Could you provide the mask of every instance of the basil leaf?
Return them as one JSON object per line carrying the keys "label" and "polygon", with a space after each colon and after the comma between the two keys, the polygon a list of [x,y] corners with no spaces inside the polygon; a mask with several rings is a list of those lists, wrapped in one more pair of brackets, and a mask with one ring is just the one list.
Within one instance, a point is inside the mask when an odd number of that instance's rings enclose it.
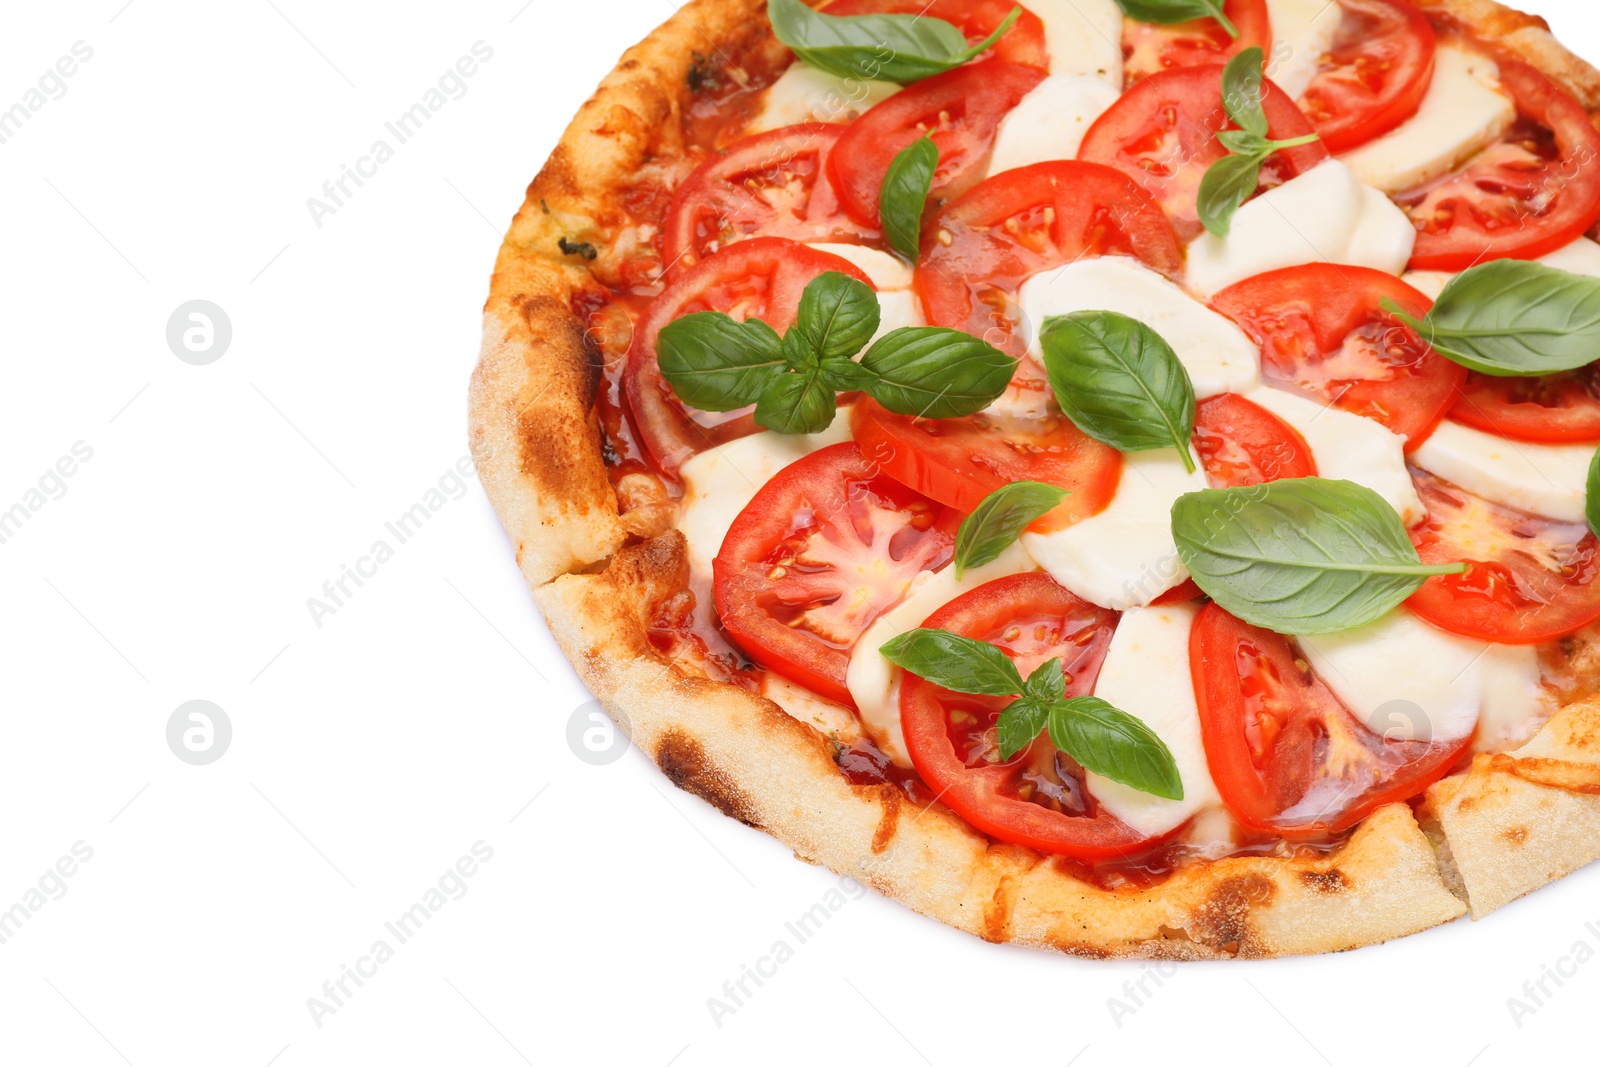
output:
{"label": "basil leaf", "polygon": [[824,382],[830,388],[839,392],[846,392],[864,390],[876,380],[875,376],[847,357],[833,357],[822,361],[819,368]]}
{"label": "basil leaf", "polygon": [[1179,451],[1189,472],[1196,470],[1190,451],[1196,404],[1194,388],[1186,370],[1165,340],[1149,326],[1133,318],[1111,311],[1085,311],[1045,319],[1039,338],[1048,380],[1062,410],[1082,432],[1123,452],[1173,447]]}
{"label": "basil leaf", "polygon": [[986,496],[961,523],[956,538],[953,563],[956,577],[960,579],[967,568],[980,566],[996,559],[1013,543],[1027,526],[1059,504],[1068,494],[1067,490],[1036,481],[1018,481],[1006,485]]}
{"label": "basil leaf", "polygon": [[1026,696],[1013,702],[1003,709],[996,723],[996,734],[1000,759],[1008,760],[1029,746],[1045,728],[1052,705]]}
{"label": "basil leaf", "polygon": [[961,31],[949,22],[925,15],[885,14],[834,16],[813,10],[800,0],[768,0],[768,14],[775,36],[808,65],[839,76],[910,83],[960,66],[993,46],[1010,29],[1022,12],[1016,7],[986,40],[970,47]]}
{"label": "basil leaf", "polygon": [[818,433],[830,426],[838,409],[835,391],[824,384],[820,372],[814,371],[783,373],[764,387],[754,410],[754,419],[760,425],[783,434],[805,434]]}
{"label": "basil leaf", "polygon": [[1240,155],[1264,156],[1271,151],[1273,143],[1266,138],[1246,130],[1223,130],[1216,135],[1219,142],[1233,154]]}
{"label": "basil leaf", "polygon": [[1262,106],[1263,52],[1260,47],[1250,47],[1235,55],[1225,66],[1221,81],[1222,100],[1227,114],[1243,130],[1265,141],[1268,134],[1268,122]]}
{"label": "basil leaf", "polygon": [[1372,490],[1351,482],[1311,477],[1279,480],[1248,487],[1199,491],[1181,496],[1172,507],[1172,533],[1181,559],[1200,588],[1226,610],[1246,622],[1286,634],[1324,634],[1361,626],[1386,614],[1417,589],[1428,576],[1464,572],[1465,564],[1424,565],[1393,508]]}
{"label": "basil leaf", "polygon": [[896,413],[936,419],[968,416],[988,406],[1005,391],[1018,362],[989,344],[962,331],[932,326],[898,328],[876,341],[860,362],[877,379],[865,390],[884,407]]}
{"label": "basil leaf", "polygon": [[1586,481],[1586,490],[1585,513],[1588,526],[1590,530],[1600,536],[1600,450],[1597,450],[1590,466]]}
{"label": "basil leaf", "polygon": [[1023,693],[1024,682],[1012,661],[996,646],[937,629],[918,628],[895,637],[881,645],[880,653],[892,663],[934,684],[956,692],[978,695],[1007,696]]}
{"label": "basil leaf", "polygon": [[851,357],[859,353],[878,330],[881,310],[875,291],[864,282],[843,273],[830,271],[817,276],[805,286],[799,303],[795,327],[784,337],[797,336],[821,360],[837,357]]}
{"label": "basil leaf", "polygon": [[1197,200],[1197,215],[1207,230],[1219,237],[1227,237],[1231,229],[1231,220],[1237,210],[1256,190],[1264,155],[1228,155],[1218,160],[1207,169],[1199,186]]}
{"label": "basil leaf", "polygon": [[1046,703],[1063,699],[1065,695],[1066,680],[1061,657],[1052,657],[1034,670],[1024,682],[1023,697]]}
{"label": "basil leaf", "polygon": [[1082,696],[1056,702],[1051,708],[1047,724],[1052,743],[1090,771],[1137,790],[1170,800],[1181,800],[1184,795],[1183,785],[1172,754],[1161,738],[1139,719],[1094,696]]}
{"label": "basil leaf", "polygon": [[784,369],[785,361],[779,336],[771,327],[757,318],[742,322],[720,312],[696,312],[677,319],[659,330],[656,353],[662,375],[680,399],[692,407],[710,411],[731,411],[749,404]]}
{"label": "basil leaf", "polygon": [[939,160],[939,151],[929,135],[924,135],[897,154],[889,166],[881,187],[879,212],[882,229],[892,248],[910,262],[915,263],[919,257],[922,222],[933,179]]}
{"label": "basil leaf", "polygon": [[1239,30],[1223,11],[1223,0],[1116,0],[1123,12],[1130,17],[1139,21],[1160,24],[1170,24],[1207,17],[1214,18],[1233,39],[1239,37]]}
{"label": "basil leaf", "polygon": [[1537,376],[1581,367],[1600,358],[1600,279],[1574,274],[1534,262],[1498,259],[1463,271],[1449,282],[1421,322],[1387,301],[1383,306],[1423,338],[1442,355],[1473,370],[1492,376]]}

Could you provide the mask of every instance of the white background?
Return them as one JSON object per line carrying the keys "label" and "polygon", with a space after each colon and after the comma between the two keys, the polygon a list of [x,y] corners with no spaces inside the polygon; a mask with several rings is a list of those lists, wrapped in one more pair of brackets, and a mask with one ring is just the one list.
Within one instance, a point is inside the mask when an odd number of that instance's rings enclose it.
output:
{"label": "white background", "polygon": [[[5,677],[0,767],[0,910],[20,902],[76,843],[93,852],[0,947],[0,1063],[72,1065],[609,1062],[637,1065],[814,1062],[1116,1064],[1268,1058],[1290,1064],[1565,1062],[1592,1043],[1600,964],[1587,962],[1518,1027],[1506,1002],[1582,941],[1600,949],[1600,870],[1583,871],[1493,915],[1349,955],[1151,970],[986,945],[873,896],[852,901],[719,1026],[707,1006],[838,881],[669,785],[636,751],[605,767],[580,762],[566,744],[567,719],[588,698],[547,636],[482,492],[445,476],[465,453],[465,394],[490,266],[504,226],[567,120],[622,51],[674,13],[667,0],[316,4],[303,0],[99,0],[12,6],[0,46],[0,110],[16,102],[79,40],[94,54],[0,151],[3,388],[0,393],[0,511],[19,501],[80,440],[94,452],[0,549]],[[480,39],[494,54],[440,113],[318,228],[305,206]],[[456,495],[319,628],[306,602],[357,559],[442,478]],[[167,718],[189,699],[214,700],[232,720],[232,746],[209,767],[182,763],[166,745]],[[172,310],[197,297],[220,304],[233,324],[232,346],[208,367],[179,362],[164,336]],[[481,840],[494,854],[406,945],[385,930]],[[1600,57],[1600,17],[1577,0],[1529,0],[1577,50]],[[307,1004],[382,937],[395,954],[319,1020]],[[1143,978],[1152,996],[1129,999],[1123,984]]]}

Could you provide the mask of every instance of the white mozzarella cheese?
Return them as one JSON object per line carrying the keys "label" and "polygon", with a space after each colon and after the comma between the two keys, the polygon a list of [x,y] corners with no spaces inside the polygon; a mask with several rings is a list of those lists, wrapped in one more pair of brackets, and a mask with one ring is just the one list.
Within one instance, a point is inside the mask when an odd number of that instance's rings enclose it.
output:
{"label": "white mozzarella cheese", "polygon": [[1088,790],[1107,811],[1143,834],[1156,835],[1170,831],[1207,807],[1220,804],[1220,796],[1209,772],[1190,669],[1189,635],[1198,610],[1191,604],[1135,608],[1124,612],[1113,635],[1095,687],[1095,694],[1119,709],[1139,719],[1162,739],[1172,754],[1184,788],[1182,800],[1163,799],[1089,772],[1086,779]]}
{"label": "white mozzarella cheese", "polygon": [[1025,6],[1040,18],[1044,25],[1051,74],[1082,74],[1095,76],[1120,90],[1123,77],[1123,57],[1121,45],[1123,13],[1115,0],[1028,0]]}
{"label": "white mozzarella cheese", "polygon": [[1245,397],[1282,419],[1302,435],[1311,451],[1320,477],[1347,480],[1370,488],[1393,506],[1407,527],[1425,519],[1426,511],[1407,469],[1404,453],[1404,439],[1376,421],[1317,402],[1280,388],[1264,387],[1248,393]]}
{"label": "white mozzarella cheese", "polygon": [[869,345],[893,330],[899,328],[925,325],[920,303],[915,293],[909,290],[897,290],[878,293],[880,309],[880,324]]}
{"label": "white mozzarella cheese", "polygon": [[1199,400],[1225,392],[1245,392],[1259,382],[1259,349],[1233,322],[1190,297],[1183,289],[1129,256],[1104,256],[1079,260],[1032,277],[1021,286],[1019,300],[1030,338],[1030,351],[1040,359],[1038,333],[1047,317],[1098,309],[1117,312],[1145,322],[1166,340],[1191,376]]}
{"label": "white mozzarella cheese", "polygon": [[1565,522],[1583,522],[1587,472],[1596,450],[1595,444],[1545,444],[1504,438],[1446,419],[1411,457],[1417,466],[1483,498],[1530,513]]}
{"label": "white mozzarella cheese", "polygon": [[1040,162],[1075,159],[1084,134],[1090,125],[1119,98],[1118,90],[1099,77],[1082,74],[1053,74],[1042,81],[1003,119],[997,131],[989,171],[993,174]]}
{"label": "white mozzarella cheese", "polygon": [[1266,0],[1274,41],[1266,72],[1267,76],[1292,99],[1298,99],[1305,91],[1318,69],[1321,59],[1331,46],[1343,19],[1343,6],[1324,0]]}
{"label": "white mozzarella cheese", "polygon": [[1190,245],[1187,280],[1191,287],[1208,296],[1234,283],[1263,272],[1313,262],[1322,262],[1364,266],[1399,275],[1409,260],[1415,240],[1415,230],[1405,213],[1384,195],[1361,184],[1347,166],[1336,160],[1329,160],[1242,205],[1234,215],[1229,235],[1224,239],[1206,231]]}
{"label": "white mozzarella cheese", "polygon": [[[1600,277],[1600,244],[1587,237],[1581,236],[1561,248],[1542,257],[1536,261],[1548,266],[1576,274]],[[1402,276],[1402,280],[1435,300],[1448,282],[1455,276],[1451,271],[1411,271]]]}
{"label": "white mozzarella cheese", "polygon": [[1024,532],[1020,542],[1037,564],[1071,592],[1099,606],[1118,610],[1147,605],[1160,594],[1184,581],[1189,575],[1178,556],[1171,530],[1171,509],[1178,496],[1208,487],[1202,467],[1188,473],[1175,449],[1134,452],[1124,456],[1121,477],[1111,502],[1103,511],[1063,529],[1044,533]]}
{"label": "white mozzarella cheese", "polygon": [[1444,287],[1455,275],[1450,271],[1420,270],[1418,271],[1409,271],[1402,275],[1401,280],[1421,292],[1431,300],[1437,300]]}
{"label": "white mozzarella cheese", "polygon": [[1442,42],[1436,49],[1433,79],[1416,114],[1389,132],[1339,156],[1363,182],[1388,194],[1414,188],[1452,171],[1465,160],[1497,139],[1516,119],[1516,107],[1498,88],[1498,67],[1491,58]]}
{"label": "white mozzarella cheese", "polygon": [[913,269],[898,257],[890,253],[864,245],[822,242],[811,242],[808,247],[843,258],[859,269],[881,293],[909,289],[913,281]]}
{"label": "white mozzarella cheese", "polygon": [[1317,675],[1357,718],[1375,732],[1392,740],[1455,740],[1472,734],[1482,712],[1489,711],[1498,723],[1525,720],[1536,708],[1537,662],[1483,642],[1447,633],[1401,608],[1361,628],[1299,639],[1299,644]]}
{"label": "white mozzarella cheese", "polygon": [[797,61],[766,89],[757,115],[745,129],[751,134],[808,122],[848,122],[876,104],[900,91],[899,84],[887,81],[843,77],[826,72]]}
{"label": "white mozzarella cheese", "polygon": [[883,643],[922,624],[932,614],[960,594],[992,580],[1035,569],[1033,563],[1019,545],[1013,544],[994,561],[965,571],[957,580],[953,566],[917,575],[901,603],[879,617],[861,636],[851,654],[846,677],[847,687],[857,707],[863,725],[880,749],[901,767],[912,766],[904,742],[899,705],[899,685],[902,672],[879,653]]}
{"label": "white mozzarella cheese", "polygon": [[1554,709],[1553,697],[1543,686],[1537,647],[1533,645],[1491,645],[1480,662],[1484,691],[1484,700],[1474,751],[1507,751],[1526,742]]}

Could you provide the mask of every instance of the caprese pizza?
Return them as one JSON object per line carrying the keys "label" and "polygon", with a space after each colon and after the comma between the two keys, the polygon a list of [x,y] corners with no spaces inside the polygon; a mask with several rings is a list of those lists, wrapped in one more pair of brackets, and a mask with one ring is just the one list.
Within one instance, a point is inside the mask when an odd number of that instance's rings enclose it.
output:
{"label": "caprese pizza", "polygon": [[1491,910],[1600,856],[1600,327],[1600,74],[1559,45],[1539,19],[1476,0],[697,0],[624,57],[583,107],[530,189],[499,254],[470,401],[474,456],[546,622],[585,683],[675,783],[814,860],[978,936],[1095,956],[1214,958],[1345,950]]}

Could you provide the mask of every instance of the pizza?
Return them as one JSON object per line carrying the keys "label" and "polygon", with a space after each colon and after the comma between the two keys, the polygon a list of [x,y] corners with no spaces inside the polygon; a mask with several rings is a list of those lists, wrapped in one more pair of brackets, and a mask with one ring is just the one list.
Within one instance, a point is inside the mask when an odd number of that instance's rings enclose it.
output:
{"label": "pizza", "polygon": [[1600,249],[1599,72],[1558,44],[1541,20],[1483,0],[694,0],[617,63],[536,176],[498,254],[470,396],[472,451],[538,608],[583,682],[671,781],[796,852],[931,917],[982,937],[1092,957],[1233,958],[1348,950],[1490,911],[1600,856]]}

